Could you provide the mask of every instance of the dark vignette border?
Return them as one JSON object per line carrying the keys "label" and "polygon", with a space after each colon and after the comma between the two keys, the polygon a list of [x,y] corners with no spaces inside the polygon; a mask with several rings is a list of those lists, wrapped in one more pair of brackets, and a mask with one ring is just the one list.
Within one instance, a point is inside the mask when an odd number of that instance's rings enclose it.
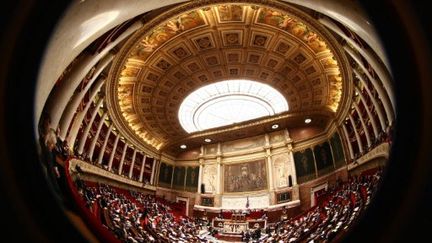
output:
{"label": "dark vignette border", "polygon": [[[369,209],[359,223],[343,241],[350,242],[411,242],[427,237],[429,228],[432,224],[431,209],[432,186],[431,182],[432,150],[432,111],[431,106],[432,92],[432,72],[430,44],[432,40],[431,17],[425,2],[419,1],[385,0],[383,1],[364,1],[364,6],[381,36],[392,66],[395,82],[398,115],[394,136],[395,140],[386,177]],[[2,33],[0,41],[0,173],[0,212],[4,215],[0,221],[1,231],[5,234],[11,234],[19,229],[22,233],[13,235],[16,241],[41,242],[81,242],[85,241],[65,216],[62,209],[51,192],[38,162],[33,123],[33,111],[34,89],[41,59],[50,34],[61,15],[68,5],[68,1],[22,0],[2,4],[0,21]]]}

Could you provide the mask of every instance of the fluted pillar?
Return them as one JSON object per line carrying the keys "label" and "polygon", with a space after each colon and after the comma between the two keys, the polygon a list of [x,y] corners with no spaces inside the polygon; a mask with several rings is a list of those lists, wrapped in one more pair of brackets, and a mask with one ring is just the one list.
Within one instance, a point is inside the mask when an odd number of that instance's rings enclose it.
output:
{"label": "fluted pillar", "polygon": [[114,55],[108,52],[127,37],[133,33],[142,26],[142,21],[138,21],[133,24],[127,29],[118,37],[114,41],[110,43],[100,52],[95,55],[85,54],[82,56],[72,68],[72,69],[63,80],[61,80],[55,89],[55,92],[47,100],[46,105],[46,109],[51,117],[51,124],[53,128],[57,128],[61,117],[67,104],[75,91],[83,79],[88,73],[95,64],[99,62],[104,56]]}
{"label": "fluted pillar", "polygon": [[370,97],[373,104],[377,112],[381,127],[381,131],[384,131],[386,127],[385,121],[384,114],[381,108],[381,107],[376,100],[376,99],[372,94],[366,82],[363,78],[361,74],[355,69],[353,69],[354,73],[359,79],[362,83],[369,97]]}
{"label": "fluted pillar", "polygon": [[132,179],[134,164],[135,166],[135,161],[137,149],[135,147],[133,154],[131,163],[129,171],[129,175],[128,173],[130,179]]}
{"label": "fluted pillar", "polygon": [[374,136],[375,139],[379,137],[378,136],[379,132],[378,131],[376,122],[375,117],[374,117],[369,109],[369,106],[367,104],[363,94],[358,88],[359,87],[355,87],[356,92],[359,94],[360,99],[364,106],[368,116],[371,122],[372,128],[373,128]]}
{"label": "fluted pillar", "polygon": [[286,146],[288,146],[288,153],[289,159],[291,162],[291,169],[292,173],[291,175],[293,186],[296,186],[297,184],[297,175],[295,166],[294,157],[292,149],[292,145],[290,144]]}
{"label": "fluted pillar", "polygon": [[82,124],[83,120],[92,104],[94,99],[99,91],[104,82],[103,83],[104,79],[99,79],[101,80],[98,80],[94,87],[90,92],[90,96],[89,101],[86,105],[82,111],[78,112],[73,121],[73,123],[66,140],[72,150],[73,146],[74,147],[76,140],[80,127]]}
{"label": "fluted pillar", "polygon": [[288,153],[289,161],[291,161],[290,164],[291,171],[292,185],[295,186],[297,185],[297,176],[295,166],[294,158],[292,148],[293,150],[292,144],[292,140],[289,134],[288,128],[284,130],[285,143],[288,149]]}
{"label": "fluted pillar", "polygon": [[[74,115],[80,103],[89,89],[92,85],[94,81],[98,78],[100,74],[111,61],[113,60],[114,56],[112,55],[107,55],[95,66],[96,70],[92,77],[86,85],[83,90],[79,92],[75,92],[66,107],[62,115],[59,123],[60,131],[60,139],[64,140],[66,136],[67,132]],[[96,84],[97,86],[101,83],[104,83],[105,79],[104,77],[99,78]]]}
{"label": "fluted pillar", "polygon": [[108,141],[109,138],[112,130],[113,129],[113,125],[112,123],[109,127],[108,132],[107,130],[106,136],[104,140],[104,142],[101,149],[99,153],[97,162],[98,164],[102,164],[103,156],[105,152],[105,151]]}
{"label": "fluted pillar", "polygon": [[113,145],[113,150],[111,152],[108,165],[108,171],[111,171],[112,167],[113,159],[114,159],[117,147],[120,136],[120,134],[117,134],[115,141]]}
{"label": "fluted pillar", "polygon": [[371,142],[368,127],[367,129],[366,123],[365,123],[361,113],[357,104],[354,100],[353,103],[353,104],[356,111],[360,119],[360,121],[362,125],[366,138],[368,147],[369,149],[371,146]]}
{"label": "fluted pillar", "polygon": [[319,23],[320,22],[343,38],[353,47],[359,52],[362,57],[364,57],[374,70],[382,82],[385,89],[389,95],[393,105],[393,109],[395,109],[394,102],[395,102],[394,97],[394,93],[392,87],[391,80],[392,80],[387,71],[387,67],[378,62],[378,60],[375,56],[370,49],[363,48],[356,43],[353,39],[349,37],[332,21],[328,17],[324,17],[319,19]]}
{"label": "fluted pillar", "polygon": [[154,165],[155,167],[154,175],[153,180],[153,185],[155,185],[159,184],[159,177],[161,161],[161,157],[159,155],[159,159],[154,158],[154,160],[156,164]]}
{"label": "fluted pillar", "polygon": [[351,142],[349,136],[348,131],[347,131],[345,123],[343,121],[342,126],[344,133],[345,139],[347,143],[350,156],[350,159],[354,159],[354,154]]}
{"label": "fluted pillar", "polygon": [[354,120],[353,119],[351,114],[349,114],[349,119],[353,128],[359,149],[360,153],[363,153],[363,148],[361,139],[357,130],[357,128]]}
{"label": "fluted pillar", "polygon": [[393,93],[390,93],[386,92],[386,91],[379,81],[372,77],[368,70],[363,64],[361,59],[358,54],[353,51],[352,49],[347,46],[344,46],[344,48],[349,55],[356,61],[358,65],[363,71],[366,75],[378,93],[379,96],[382,101],[387,118],[390,124],[392,124],[394,115],[395,108],[394,101],[391,100],[394,98],[389,96]]}
{"label": "fluted pillar", "polygon": [[217,181],[216,194],[221,194],[222,189],[221,187],[222,177],[223,179],[222,174],[222,170],[221,157],[217,157]]}
{"label": "fluted pillar", "polygon": [[159,166],[160,162],[160,160],[156,160],[156,158],[154,158],[153,161],[152,167],[152,171],[151,175],[150,182],[152,185],[156,185],[156,181],[158,177],[159,176],[155,176],[158,175],[158,171],[160,170]]}
{"label": "fluted pillar", "polygon": [[221,147],[221,143],[218,143],[217,146],[217,156],[216,160],[217,164],[217,181],[216,194],[221,194],[222,190],[221,183],[223,179],[222,170],[222,160],[221,155],[222,157]]}
{"label": "fluted pillar", "polygon": [[96,116],[99,111],[99,107],[100,107],[103,101],[103,98],[100,98],[98,102],[95,107],[90,120],[86,127],[82,136],[80,139],[78,150],[78,154],[82,154],[85,144],[86,141],[90,130]]}
{"label": "fluted pillar", "polygon": [[93,138],[90,146],[89,153],[89,160],[92,161],[93,161],[93,155],[95,147],[95,146],[99,137],[100,132],[105,120],[107,113],[105,112],[102,116],[98,125],[96,133]]}
{"label": "fluted pillar", "polygon": [[144,155],[143,158],[141,167],[140,171],[139,182],[143,182],[143,177],[145,168],[146,158],[147,160],[147,155]]}
{"label": "fluted pillar", "polygon": [[126,141],[125,141],[122,154],[120,162],[118,174],[121,175],[122,175],[122,173],[124,161],[125,158],[128,145],[127,145]]}
{"label": "fluted pillar", "polygon": [[269,190],[272,191],[274,190],[275,186],[274,187],[273,172],[271,154],[271,148],[268,134],[265,134],[265,144],[264,148],[266,153],[266,163],[268,174]]}
{"label": "fluted pillar", "polygon": [[201,190],[200,190],[202,182],[202,175],[203,165],[204,159],[200,158],[199,161],[199,168],[198,183],[197,193],[201,193]]}

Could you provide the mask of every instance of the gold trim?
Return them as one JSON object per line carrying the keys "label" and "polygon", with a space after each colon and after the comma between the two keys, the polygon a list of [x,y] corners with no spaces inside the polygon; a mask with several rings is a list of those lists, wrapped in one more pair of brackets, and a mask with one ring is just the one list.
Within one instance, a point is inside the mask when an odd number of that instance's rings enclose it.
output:
{"label": "gold trim", "polygon": [[[153,29],[158,25],[168,20],[172,17],[186,11],[188,12],[208,6],[211,7],[220,4],[242,4],[255,5],[261,7],[275,9],[289,14],[298,19],[320,35],[324,37],[329,48],[335,57],[340,69],[342,82],[342,96],[339,102],[339,107],[344,107],[342,111],[346,112],[346,103],[350,100],[346,97],[351,97],[352,89],[350,89],[352,77],[350,73],[347,59],[336,40],[325,27],[321,26],[317,21],[301,11],[284,3],[267,0],[262,1],[254,0],[236,1],[236,2],[224,0],[202,0],[185,3],[173,8],[166,13],[155,19],[150,20],[144,27],[136,32],[126,43],[116,57],[111,69],[106,86],[107,102],[112,109],[109,109],[110,114],[116,126],[126,138],[131,143],[142,150],[150,154],[148,151],[156,151],[160,149],[162,145],[157,142],[151,145],[143,141],[131,128],[129,122],[125,121],[118,106],[117,87],[118,77],[122,71],[124,62],[132,49],[144,34]],[[337,114],[341,113],[341,109],[339,108]],[[206,25],[210,24],[206,21]]]}

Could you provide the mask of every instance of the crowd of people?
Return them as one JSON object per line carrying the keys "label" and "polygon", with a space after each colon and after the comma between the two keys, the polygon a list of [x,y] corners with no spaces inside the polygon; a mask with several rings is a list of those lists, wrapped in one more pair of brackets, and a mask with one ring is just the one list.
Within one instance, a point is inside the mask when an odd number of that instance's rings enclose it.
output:
{"label": "crowd of people", "polygon": [[[124,242],[211,242],[217,231],[211,227],[208,221],[181,216],[174,216],[170,207],[152,195],[131,191],[119,191],[107,185],[101,184],[90,186],[79,179],[75,181],[79,193],[85,200],[87,208],[94,213],[96,203],[101,211],[97,214],[102,224],[115,234],[116,238]],[[274,223],[263,229],[251,229],[242,233],[244,242],[329,242],[343,234],[366,207],[369,203],[376,189],[381,177],[381,171],[373,174],[350,178],[348,182],[342,183],[337,183],[331,188],[327,190],[327,197],[316,206],[301,215],[294,218]]]}
{"label": "crowd of people", "polygon": [[329,242],[341,235],[342,232],[348,229],[353,222],[369,204],[372,196],[376,190],[381,177],[381,172],[377,170],[376,174],[350,178],[348,182],[333,188],[328,191],[329,199],[314,207],[299,217],[290,220],[282,221],[270,226],[270,233],[260,239],[265,242]]}
{"label": "crowd of people", "polygon": [[206,242],[205,237],[208,233],[205,223],[198,220],[193,220],[187,217],[174,217],[169,206],[160,202],[152,195],[137,192],[123,193],[118,192],[108,185],[88,186],[82,180],[77,180],[76,183],[79,194],[85,199],[88,210],[95,210],[95,202],[101,210],[96,216],[100,218],[102,224],[114,233],[117,238],[124,242]]}

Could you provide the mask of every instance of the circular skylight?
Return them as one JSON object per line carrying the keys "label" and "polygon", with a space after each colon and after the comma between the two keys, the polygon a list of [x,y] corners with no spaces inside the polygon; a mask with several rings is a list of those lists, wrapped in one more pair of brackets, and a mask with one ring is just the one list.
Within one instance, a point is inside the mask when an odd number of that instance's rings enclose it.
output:
{"label": "circular skylight", "polygon": [[190,133],[237,123],[257,118],[274,115],[288,110],[288,104],[284,97],[275,89],[265,84],[248,80],[228,80],[205,86],[193,92],[185,98],[180,107],[178,115],[180,123],[185,130]]}

